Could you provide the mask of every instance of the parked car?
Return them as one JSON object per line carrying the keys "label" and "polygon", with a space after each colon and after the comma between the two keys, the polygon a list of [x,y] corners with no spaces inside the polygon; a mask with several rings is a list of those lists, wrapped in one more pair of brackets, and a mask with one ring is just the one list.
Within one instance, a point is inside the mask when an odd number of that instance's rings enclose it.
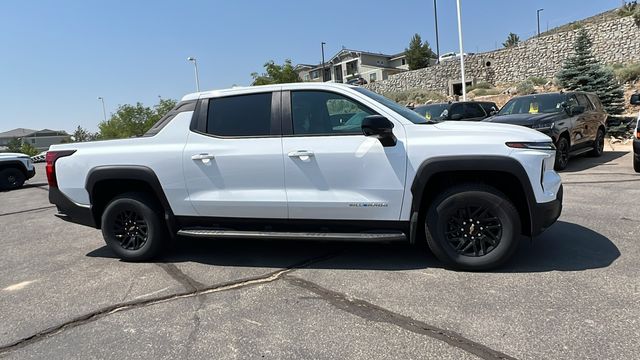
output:
{"label": "parked car", "polygon": [[447,52],[449,53],[442,54],[439,58],[439,62],[442,62],[450,60],[456,59],[457,55],[455,52]]}
{"label": "parked car", "polygon": [[[479,121],[488,117],[489,115],[485,110],[483,104],[479,102],[453,102],[449,103],[440,103],[424,105],[415,107],[413,110],[424,117],[429,120],[438,121],[462,120],[463,121]],[[495,103],[487,103],[496,107]]]}
{"label": "parked car", "polygon": [[566,168],[570,157],[586,153],[597,158],[603,154],[606,129],[605,123],[607,116],[599,99],[595,94],[583,92],[556,92],[515,97],[508,101],[505,105],[496,115],[485,120],[489,122],[520,125],[535,129],[551,137],[557,149],[555,169],[562,170]]}
{"label": "parked car", "polygon": [[554,148],[548,137],[530,129],[487,124],[447,122],[434,124],[413,111],[365,88],[329,83],[295,83],[231,89],[187,95],[142,138],[54,145],[47,154],[49,201],[56,204],[61,218],[101,229],[107,244],[120,258],[131,261],[149,260],[161,251],[168,237],[177,235],[204,238],[271,238],[424,242],[444,263],[457,268],[479,270],[495,267],[512,257],[522,235],[535,236],[554,223],[560,214],[563,193],[560,176],[553,170]]}
{"label": "parked car", "polygon": [[353,85],[357,86],[364,85],[368,83],[364,78],[360,77],[358,78],[356,78],[348,80],[347,83],[349,85]]}
{"label": "parked car", "polygon": [[[635,171],[640,173],[640,115],[639,111],[638,118],[636,124],[636,128],[634,134],[633,146],[634,156],[633,163]],[[630,103],[633,105],[640,105],[640,94],[636,93],[631,96]]]}
{"label": "parked car", "polygon": [[25,181],[35,176],[35,169],[29,155],[18,153],[0,153],[0,190],[11,190],[19,188],[23,186]]}
{"label": "parked car", "polygon": [[488,116],[492,116],[496,114],[497,114],[500,109],[500,108],[495,102],[483,101],[474,101],[477,103],[481,105],[485,111],[487,115]]}

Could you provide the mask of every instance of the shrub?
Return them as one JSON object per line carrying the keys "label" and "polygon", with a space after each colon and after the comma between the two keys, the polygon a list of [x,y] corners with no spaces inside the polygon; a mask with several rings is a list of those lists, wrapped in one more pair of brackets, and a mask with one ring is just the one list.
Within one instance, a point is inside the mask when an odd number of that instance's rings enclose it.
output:
{"label": "shrub", "polygon": [[397,92],[393,92],[382,94],[385,96],[397,102],[402,104],[411,102],[412,103],[421,104],[425,103],[430,100],[433,101],[444,101],[446,98],[442,93],[421,89],[412,89],[414,90],[409,90]]}
{"label": "shrub", "polygon": [[482,81],[484,82],[479,82],[474,85],[473,85],[468,88],[467,87],[467,91],[472,91],[478,89],[490,89],[494,87],[489,83],[487,82]]}
{"label": "shrub", "polygon": [[524,95],[536,93],[535,92],[534,84],[531,81],[527,80],[520,83],[516,85],[516,91],[518,95]]}
{"label": "shrub", "polygon": [[530,82],[534,85],[537,86],[541,86],[545,85],[548,81],[548,79],[541,77],[531,77],[526,80]]}
{"label": "shrub", "polygon": [[503,92],[499,89],[494,88],[490,89],[487,89],[481,88],[473,91],[473,94],[477,96],[496,95],[500,94]]}
{"label": "shrub", "polygon": [[23,143],[21,147],[21,153],[26,154],[30,156],[34,156],[38,154],[40,152],[35,147],[28,143]]}
{"label": "shrub", "polygon": [[632,63],[634,64],[623,65],[617,64],[612,66],[614,72],[617,79],[622,82],[629,82],[634,81],[640,79],[640,63]]}

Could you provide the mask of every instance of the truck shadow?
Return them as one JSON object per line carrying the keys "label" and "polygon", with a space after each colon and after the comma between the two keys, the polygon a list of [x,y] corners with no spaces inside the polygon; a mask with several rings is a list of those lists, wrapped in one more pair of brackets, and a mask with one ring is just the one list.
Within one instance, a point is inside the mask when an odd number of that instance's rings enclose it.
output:
{"label": "truck shadow", "polygon": [[617,163],[609,163],[626,155],[630,152],[626,151],[606,151],[601,156],[596,158],[586,155],[582,155],[575,157],[571,158],[568,165],[566,169],[561,172],[565,173],[569,173],[582,171],[593,168],[599,166],[612,166]]}
{"label": "truck shadow", "polygon": [[[359,243],[310,241],[275,240],[210,240],[179,238],[168,253],[157,261],[167,263],[193,262],[209,265],[235,267],[254,267],[285,268],[310,258],[320,257],[325,254],[329,255],[326,260],[310,264],[308,268],[319,269],[387,270],[394,271],[444,267],[424,246],[413,246],[397,244]],[[621,255],[618,248],[608,239],[602,235],[577,224],[559,222],[531,242],[523,238],[521,245],[512,259],[508,264],[491,272],[504,273],[562,271],[577,271],[608,267]],[[113,254],[106,246],[87,253],[87,256],[114,258]]]}

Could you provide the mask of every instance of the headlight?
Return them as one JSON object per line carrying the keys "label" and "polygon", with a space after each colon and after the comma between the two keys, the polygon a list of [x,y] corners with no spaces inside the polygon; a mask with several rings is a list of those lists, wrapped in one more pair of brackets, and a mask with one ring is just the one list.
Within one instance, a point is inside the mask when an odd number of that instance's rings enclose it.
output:
{"label": "headlight", "polygon": [[531,127],[534,129],[539,130],[549,130],[553,129],[554,125],[555,125],[554,122],[550,122],[552,123],[545,123],[535,124]]}
{"label": "headlight", "polygon": [[506,144],[508,147],[522,149],[547,150],[556,150],[556,149],[555,145],[551,142],[507,142]]}

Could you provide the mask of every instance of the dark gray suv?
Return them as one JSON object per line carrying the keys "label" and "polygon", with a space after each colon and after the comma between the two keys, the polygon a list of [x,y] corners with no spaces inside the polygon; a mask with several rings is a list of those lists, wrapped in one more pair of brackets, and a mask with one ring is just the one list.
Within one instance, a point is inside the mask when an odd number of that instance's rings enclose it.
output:
{"label": "dark gray suv", "polygon": [[607,116],[597,95],[585,92],[561,92],[555,93],[535,94],[511,98],[496,115],[484,120],[491,122],[520,125],[535,129],[544,133],[552,138],[557,150],[555,166],[556,170],[562,170],[566,168],[570,157],[585,153],[597,157],[602,155],[604,148],[604,141],[606,129],[605,124]]}

